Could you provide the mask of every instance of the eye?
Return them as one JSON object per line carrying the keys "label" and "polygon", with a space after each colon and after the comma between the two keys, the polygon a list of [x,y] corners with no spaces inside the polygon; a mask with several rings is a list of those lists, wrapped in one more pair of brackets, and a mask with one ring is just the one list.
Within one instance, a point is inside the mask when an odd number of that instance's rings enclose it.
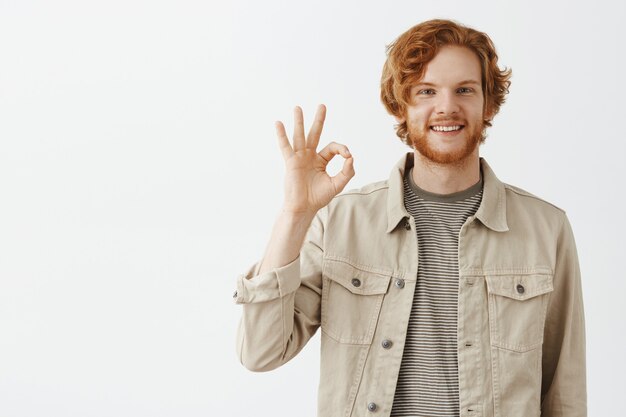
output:
{"label": "eye", "polygon": [[433,95],[428,92],[433,92],[434,94],[434,90],[430,89],[424,89],[419,91],[418,90],[418,95]]}
{"label": "eye", "polygon": [[462,93],[469,93],[473,92],[473,89],[471,88],[464,87],[459,89],[459,91]]}

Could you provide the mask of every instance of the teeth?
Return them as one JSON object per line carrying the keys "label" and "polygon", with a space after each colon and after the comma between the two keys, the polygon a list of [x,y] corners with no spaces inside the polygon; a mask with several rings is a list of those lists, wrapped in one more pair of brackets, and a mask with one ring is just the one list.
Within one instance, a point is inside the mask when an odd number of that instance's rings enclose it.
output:
{"label": "teeth", "polygon": [[433,126],[432,129],[436,131],[453,131],[461,129],[462,126],[458,125],[456,126]]}

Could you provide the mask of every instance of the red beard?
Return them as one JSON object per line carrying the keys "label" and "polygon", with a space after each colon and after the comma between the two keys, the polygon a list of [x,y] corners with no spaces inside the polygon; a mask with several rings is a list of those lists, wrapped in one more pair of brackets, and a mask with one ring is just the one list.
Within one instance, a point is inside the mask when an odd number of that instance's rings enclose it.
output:
{"label": "red beard", "polygon": [[465,136],[463,148],[450,152],[443,152],[436,149],[429,143],[428,134],[434,134],[430,128],[430,123],[425,129],[415,125],[407,121],[408,137],[408,143],[424,157],[433,162],[440,164],[457,164],[463,161],[470,155],[471,155],[479,144],[484,142],[486,138],[486,131],[484,123],[469,125],[457,119],[452,119],[445,122],[452,122],[464,125],[463,132],[460,132]]}

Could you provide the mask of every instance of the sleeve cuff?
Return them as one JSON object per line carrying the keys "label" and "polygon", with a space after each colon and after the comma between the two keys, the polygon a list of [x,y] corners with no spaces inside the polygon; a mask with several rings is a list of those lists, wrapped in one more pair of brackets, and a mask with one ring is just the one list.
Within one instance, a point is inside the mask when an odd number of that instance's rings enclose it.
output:
{"label": "sleeve cuff", "polygon": [[273,300],[279,298],[296,291],[300,285],[300,255],[295,260],[286,265],[261,274],[255,275],[255,273],[258,269],[259,263],[252,265],[245,274],[238,276],[236,286],[237,289],[233,295],[233,299],[236,304],[256,303]]}

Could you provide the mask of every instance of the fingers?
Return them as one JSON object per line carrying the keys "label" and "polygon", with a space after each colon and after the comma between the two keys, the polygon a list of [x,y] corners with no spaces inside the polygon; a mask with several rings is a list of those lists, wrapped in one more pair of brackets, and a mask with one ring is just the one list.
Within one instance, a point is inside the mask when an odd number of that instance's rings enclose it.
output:
{"label": "fingers", "polygon": [[302,110],[298,105],[294,109],[294,122],[293,145],[293,150],[297,151],[301,150],[305,148],[305,140],[304,127],[303,114]]}
{"label": "fingers", "polygon": [[319,154],[327,163],[336,155],[340,155],[347,159],[352,156],[351,155],[347,147],[347,146],[335,142],[331,142],[322,149]]}
{"label": "fingers", "polygon": [[[326,105],[320,104],[317,109],[313,124],[306,139],[305,140],[303,113],[301,107],[297,106],[294,109],[294,120],[293,147],[288,138],[283,124],[279,121],[275,122],[275,126],[279,144],[282,153],[285,160],[296,152],[307,148],[315,151],[319,143],[326,115]],[[328,161],[333,158],[331,150],[331,155],[327,152],[322,157]],[[345,158],[347,150],[344,145],[345,150],[343,153]]]}
{"label": "fingers", "polygon": [[346,145],[331,142],[318,153],[327,163],[336,155],[340,155],[345,158],[341,171],[331,178],[334,187],[337,193],[341,192],[345,187],[349,181],[355,174],[353,163],[353,158]]}
{"label": "fingers", "polygon": [[333,184],[337,193],[340,193],[345,187],[350,180],[355,174],[353,163],[353,159],[351,156],[345,160],[341,171],[331,178]]}
{"label": "fingers", "polygon": [[282,122],[278,121],[275,122],[276,134],[277,134],[279,147],[282,153],[283,157],[285,161],[293,154],[293,150],[286,134],[285,128]]}
{"label": "fingers", "polygon": [[325,119],[326,111],[326,107],[322,104],[320,104],[317,109],[314,121],[312,126],[307,137],[306,143],[306,147],[313,150],[317,149],[322,131]]}

